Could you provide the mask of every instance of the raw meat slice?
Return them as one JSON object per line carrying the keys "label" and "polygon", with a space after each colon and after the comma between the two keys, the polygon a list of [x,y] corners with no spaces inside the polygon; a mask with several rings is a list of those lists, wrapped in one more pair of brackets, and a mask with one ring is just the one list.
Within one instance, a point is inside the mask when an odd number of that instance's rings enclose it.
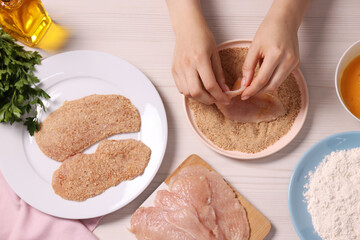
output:
{"label": "raw meat slice", "polygon": [[197,210],[200,221],[206,228],[210,230],[215,237],[220,240],[225,238],[222,232],[216,222],[217,221],[215,211],[211,205],[212,197],[212,192],[210,188],[209,182],[206,177],[202,176],[190,176],[186,178],[178,178],[175,182],[173,181],[170,183],[169,188],[170,190],[183,198],[188,200]]}
{"label": "raw meat slice", "polygon": [[189,166],[182,169],[177,175],[173,177],[170,183],[170,187],[174,183],[181,178],[188,178],[192,176],[203,176],[207,178],[209,182],[210,188],[212,192],[212,200],[210,204],[213,208],[217,217],[217,223],[224,234],[226,239],[231,240],[244,240],[249,238],[249,224],[246,216],[246,212],[242,205],[239,202],[234,192],[223,179],[220,175],[214,172],[210,172],[207,168],[200,166]]}
{"label": "raw meat slice", "polygon": [[262,122],[268,122],[276,119],[286,113],[285,109],[279,98],[275,95],[267,93],[261,93],[256,95],[245,101],[241,100],[241,96],[239,96],[232,98],[230,104],[228,105],[217,103],[216,104],[218,108],[226,118],[239,122],[245,123],[246,122],[253,122],[257,123]]}
{"label": "raw meat slice", "polygon": [[232,91],[225,92],[231,99],[230,105],[225,105],[220,103],[216,103],[216,105],[226,118],[239,122],[256,122],[254,123],[263,122],[268,122],[273,120],[287,113],[282,103],[278,97],[276,93],[259,93],[245,101],[241,100],[241,95],[245,88],[240,86],[240,82],[239,80],[235,82]]}
{"label": "raw meat slice", "polygon": [[178,196],[174,193],[166,190],[162,190],[157,192],[154,202],[155,207],[159,208],[165,212],[165,219],[172,224],[190,235],[196,239],[201,240],[209,240],[216,239],[212,235],[209,229],[208,229],[200,222],[199,217],[197,211],[193,205],[188,201]]}
{"label": "raw meat slice", "polygon": [[39,147],[44,154],[53,159],[59,161],[63,161],[69,157],[81,152],[88,147],[96,142],[114,134],[132,132],[136,132],[140,130],[141,121],[139,113],[135,106],[131,104],[130,100],[120,95],[91,95],[75,100],[66,102],[59,108],[50,114],[40,125],[40,130],[35,133],[35,138]]}
{"label": "raw meat slice", "polygon": [[134,213],[131,219],[131,227],[130,231],[134,233],[138,240],[195,240],[197,239],[192,237],[192,236],[165,220],[165,212],[158,208],[153,207],[149,207],[145,208],[141,207]]}
{"label": "raw meat slice", "polygon": [[64,161],[54,173],[52,179],[52,186],[56,194],[68,200],[81,201],[99,194],[103,192],[110,187],[118,184],[123,181],[132,179],[142,174],[148,163],[150,158],[151,150],[144,144],[140,141],[131,139],[125,140],[105,140],[100,143],[95,153],[91,154],[78,154]]}
{"label": "raw meat slice", "polygon": [[233,98],[242,94],[245,89],[245,87],[243,86],[241,86],[241,80],[236,80],[234,84],[231,91],[226,91],[225,93],[231,98]]}

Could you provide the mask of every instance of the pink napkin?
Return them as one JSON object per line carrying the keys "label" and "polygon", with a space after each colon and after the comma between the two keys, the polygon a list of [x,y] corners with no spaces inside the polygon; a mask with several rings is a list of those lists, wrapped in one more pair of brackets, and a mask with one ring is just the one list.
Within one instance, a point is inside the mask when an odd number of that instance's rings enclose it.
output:
{"label": "pink napkin", "polygon": [[0,172],[0,239],[15,240],[38,240],[42,239],[51,240],[69,239],[76,240],[94,240],[98,238],[92,233],[101,218],[86,219],[84,220],[74,220],[64,219],[48,215],[33,208],[16,195],[7,183]]}

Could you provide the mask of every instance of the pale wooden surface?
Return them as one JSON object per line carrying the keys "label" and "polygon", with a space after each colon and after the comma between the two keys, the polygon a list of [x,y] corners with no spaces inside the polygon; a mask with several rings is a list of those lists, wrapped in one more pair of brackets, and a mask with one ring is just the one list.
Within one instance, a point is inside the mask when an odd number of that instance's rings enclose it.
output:
{"label": "pale wooden surface", "polygon": [[[107,52],[126,59],[146,74],[159,91],[166,107],[169,129],[168,147],[161,168],[151,184],[140,196],[127,206],[104,217],[95,231],[100,240],[127,239],[128,233],[126,228],[131,214],[178,165],[191,154],[197,154],[204,159],[271,221],[272,229],[267,239],[298,239],[289,216],[287,200],[288,184],[293,170],[298,160],[309,147],[323,138],[334,133],[360,129],[360,124],[343,109],[337,98],[334,86],[334,75],[337,61],[348,46],[360,39],[359,17],[360,0],[314,0],[299,31],[301,58],[301,68],[307,81],[310,92],[310,108],[307,120],[301,132],[286,148],[272,156],[249,162],[234,160],[219,155],[209,149],[195,136],[187,122],[183,108],[182,98],[176,89],[171,76],[171,66],[174,38],[170,24],[165,0],[111,0],[101,1],[89,0],[63,1],[43,0],[52,18],[72,31],[72,39],[63,51],[86,49]],[[233,39],[252,39],[272,1],[268,0],[203,0],[205,15],[218,43]],[[51,55],[44,52],[45,57]]]}

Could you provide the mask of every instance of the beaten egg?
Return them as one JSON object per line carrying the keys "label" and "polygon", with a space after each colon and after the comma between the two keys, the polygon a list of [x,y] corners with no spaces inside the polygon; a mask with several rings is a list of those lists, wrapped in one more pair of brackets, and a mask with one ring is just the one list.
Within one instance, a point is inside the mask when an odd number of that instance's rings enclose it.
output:
{"label": "beaten egg", "polygon": [[349,63],[346,67],[342,75],[340,84],[340,88],[341,96],[345,104],[350,111],[358,118],[360,118],[360,56],[358,56]]}

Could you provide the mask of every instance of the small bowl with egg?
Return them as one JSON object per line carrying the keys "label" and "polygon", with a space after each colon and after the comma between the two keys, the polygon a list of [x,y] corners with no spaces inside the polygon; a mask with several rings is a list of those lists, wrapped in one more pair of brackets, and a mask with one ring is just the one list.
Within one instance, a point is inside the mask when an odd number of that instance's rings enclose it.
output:
{"label": "small bowl with egg", "polygon": [[340,59],[337,66],[335,76],[335,86],[338,97],[343,106],[349,113],[351,115],[359,121],[360,121],[360,40],[350,46],[344,53]]}

